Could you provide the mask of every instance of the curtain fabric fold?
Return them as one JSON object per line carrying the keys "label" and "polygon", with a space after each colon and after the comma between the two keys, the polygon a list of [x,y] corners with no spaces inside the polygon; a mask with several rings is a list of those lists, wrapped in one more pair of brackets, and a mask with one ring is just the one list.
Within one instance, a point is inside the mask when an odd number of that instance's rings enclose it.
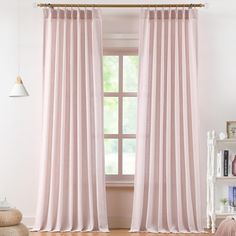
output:
{"label": "curtain fabric fold", "polygon": [[90,10],[44,9],[44,58],[43,67],[44,72],[43,83],[43,118],[42,149],[42,170],[36,219],[34,230],[51,231],[91,231],[96,230],[108,232],[106,204],[103,139],[103,99],[102,76],[102,34],[100,12],[95,9]]}
{"label": "curtain fabric fold", "polygon": [[141,15],[140,24],[140,71],[138,101],[137,155],[134,197],[131,232],[141,231],[158,232],[198,232],[203,231],[201,220],[201,209],[199,159],[198,123],[197,85],[197,11],[193,9],[165,9],[161,10],[143,10]]}

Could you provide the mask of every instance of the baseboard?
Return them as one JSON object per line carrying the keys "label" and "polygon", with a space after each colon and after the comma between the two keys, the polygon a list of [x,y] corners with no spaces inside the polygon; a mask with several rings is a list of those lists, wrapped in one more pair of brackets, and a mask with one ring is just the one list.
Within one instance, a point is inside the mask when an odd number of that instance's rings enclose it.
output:
{"label": "baseboard", "polygon": [[[119,228],[125,228],[129,229],[131,224],[131,217],[117,216],[110,216],[109,218],[108,216],[108,221],[109,227],[110,229]],[[34,224],[35,218],[36,217],[23,217],[22,223],[26,225],[29,229],[32,229]],[[217,222],[217,226],[218,224],[220,222]]]}
{"label": "baseboard", "polygon": [[[129,217],[119,216],[121,217],[113,216],[108,218],[109,226],[110,229],[115,228],[125,228],[129,229],[130,227],[131,222],[131,218]],[[23,216],[22,223],[25,224],[29,229],[33,228],[34,223],[35,219],[35,217],[33,217],[25,216],[24,218]]]}
{"label": "baseboard", "polygon": [[35,221],[35,217],[29,217],[25,216],[27,217],[23,217],[22,222],[24,224],[30,229],[33,228],[34,222]]}

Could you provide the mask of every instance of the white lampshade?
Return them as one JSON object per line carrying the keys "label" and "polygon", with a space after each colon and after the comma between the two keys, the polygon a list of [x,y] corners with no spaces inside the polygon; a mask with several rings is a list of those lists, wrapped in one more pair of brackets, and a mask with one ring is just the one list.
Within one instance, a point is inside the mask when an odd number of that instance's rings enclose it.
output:
{"label": "white lampshade", "polygon": [[29,96],[29,95],[25,87],[24,86],[23,82],[20,77],[21,76],[18,76],[14,85],[11,91],[9,96],[12,97],[20,97]]}

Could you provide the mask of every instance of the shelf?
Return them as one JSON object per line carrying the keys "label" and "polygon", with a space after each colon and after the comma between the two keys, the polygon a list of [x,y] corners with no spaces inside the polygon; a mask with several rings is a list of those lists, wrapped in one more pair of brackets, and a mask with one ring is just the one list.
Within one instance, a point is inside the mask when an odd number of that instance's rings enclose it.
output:
{"label": "shelf", "polygon": [[219,143],[231,143],[236,144],[236,139],[221,139],[223,140],[219,139],[216,139],[216,142]]}
{"label": "shelf", "polygon": [[220,217],[224,218],[228,216],[232,216],[236,215],[236,212],[222,212],[216,211],[216,215],[219,219]]}
{"label": "shelf", "polygon": [[235,180],[236,182],[236,176],[223,176],[221,177],[216,177],[216,180],[221,180],[225,181],[230,180]]}

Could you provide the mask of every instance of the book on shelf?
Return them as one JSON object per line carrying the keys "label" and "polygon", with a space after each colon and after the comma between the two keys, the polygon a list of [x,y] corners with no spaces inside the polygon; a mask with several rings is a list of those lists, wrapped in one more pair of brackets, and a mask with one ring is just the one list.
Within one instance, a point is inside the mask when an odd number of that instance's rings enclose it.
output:
{"label": "book on shelf", "polygon": [[232,212],[236,211],[236,186],[229,186],[228,189],[228,204],[231,212]]}
{"label": "book on shelf", "polygon": [[229,150],[221,150],[217,152],[216,157],[216,176],[218,177],[222,177],[232,176],[232,160],[231,156],[234,156],[232,152],[231,154]]}
{"label": "book on shelf", "polygon": [[234,206],[234,191],[235,187],[233,186],[228,186],[228,202],[229,206]]}
{"label": "book on shelf", "polygon": [[223,157],[222,159],[223,154],[222,151],[219,151],[217,154],[217,161],[216,159],[217,165],[216,163],[217,169],[216,171],[217,177],[222,177],[223,175]]}
{"label": "book on shelf", "polygon": [[223,166],[223,172],[224,176],[228,176],[229,174],[229,151],[228,150],[224,150],[224,157],[223,161],[224,159]]}

